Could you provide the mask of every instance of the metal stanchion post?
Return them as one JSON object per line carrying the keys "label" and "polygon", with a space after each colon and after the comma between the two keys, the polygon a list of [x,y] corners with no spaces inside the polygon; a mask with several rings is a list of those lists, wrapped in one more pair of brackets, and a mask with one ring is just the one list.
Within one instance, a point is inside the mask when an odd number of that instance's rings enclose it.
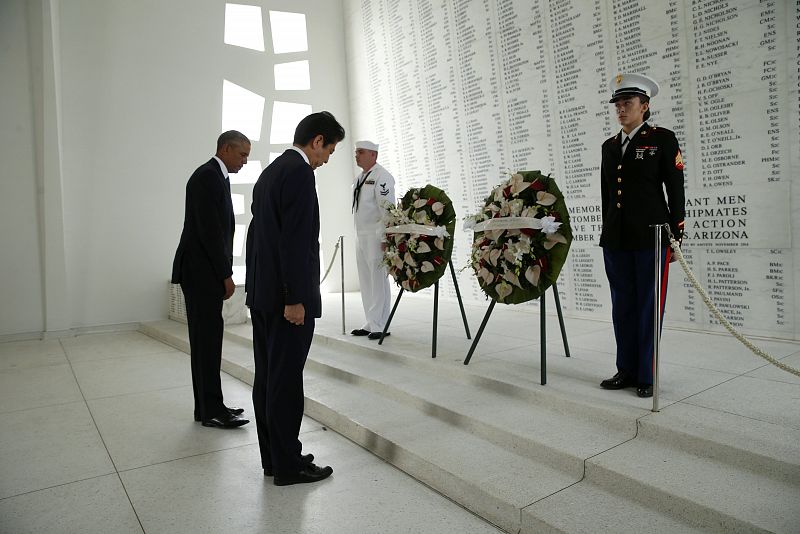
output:
{"label": "metal stanchion post", "polygon": [[653,412],[660,412],[658,403],[659,393],[659,359],[660,337],[660,314],[661,292],[661,233],[662,225],[651,225],[654,229],[655,264],[654,271],[654,294],[655,298],[653,315],[654,317],[654,339],[653,368]]}
{"label": "metal stanchion post", "polygon": [[345,298],[344,289],[345,285],[344,278],[344,260],[343,239],[343,235],[339,235],[340,249],[340,255],[341,277],[341,291],[342,313],[342,334],[345,335],[346,333],[345,320]]}

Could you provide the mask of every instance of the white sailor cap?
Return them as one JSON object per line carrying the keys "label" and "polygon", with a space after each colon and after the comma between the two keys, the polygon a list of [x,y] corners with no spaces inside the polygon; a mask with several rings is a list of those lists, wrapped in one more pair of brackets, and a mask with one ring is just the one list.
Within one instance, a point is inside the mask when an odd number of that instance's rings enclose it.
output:
{"label": "white sailor cap", "polygon": [[649,99],[657,95],[659,91],[659,85],[655,80],[647,76],[636,74],[617,74],[610,82],[609,86],[612,93],[609,103],[613,103],[618,100],[624,97],[637,95],[645,97]]}
{"label": "white sailor cap", "polygon": [[379,146],[378,144],[372,142],[367,140],[362,140],[364,141],[359,141],[355,143],[356,149],[363,149],[378,152]]}

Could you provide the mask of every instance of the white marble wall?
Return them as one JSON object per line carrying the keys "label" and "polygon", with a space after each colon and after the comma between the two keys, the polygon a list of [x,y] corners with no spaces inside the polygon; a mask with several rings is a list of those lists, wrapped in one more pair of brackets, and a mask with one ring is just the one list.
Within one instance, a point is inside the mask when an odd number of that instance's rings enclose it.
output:
{"label": "white marble wall", "polygon": [[[399,191],[428,182],[443,188],[453,198],[459,218],[476,211],[489,191],[508,170],[540,169],[557,177],[573,217],[575,241],[559,285],[563,307],[572,316],[610,318],[609,294],[599,247],[600,204],[599,173],[601,141],[618,131],[608,100],[608,80],[618,72],[643,72],[659,80],[662,91],[652,102],[653,123],[676,131],[686,161],[687,231],[684,250],[694,272],[732,323],[747,333],[781,338],[800,339],[800,282],[796,273],[800,258],[800,154],[800,0],[670,0],[640,3],[623,0],[418,0],[344,0],[354,137],[369,137],[381,143],[381,161],[397,178]],[[692,329],[722,331],[674,263],[665,323]],[[466,266],[471,234],[459,232],[454,251],[456,266]],[[466,299],[484,299],[468,269],[458,279]]]}

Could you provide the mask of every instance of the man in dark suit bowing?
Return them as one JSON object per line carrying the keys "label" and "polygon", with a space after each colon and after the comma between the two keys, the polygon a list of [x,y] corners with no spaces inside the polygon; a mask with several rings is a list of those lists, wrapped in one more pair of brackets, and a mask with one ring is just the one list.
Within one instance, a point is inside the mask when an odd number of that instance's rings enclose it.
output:
{"label": "man in dark suit bowing", "polygon": [[218,138],[216,153],[210,160],[197,168],[188,180],[186,191],[184,226],[173,264],[172,282],[181,284],[186,306],[190,345],[195,421],[201,421],[204,427],[232,428],[247,424],[248,420],[239,417],[244,411],[240,408],[229,408],[224,405],[220,375],[221,357],[224,323],[222,316],[223,301],[231,297],[235,287],[232,278],[232,258],[234,219],[228,174],[238,172],[247,161],[250,150],[250,140],[241,133],[233,130],[222,133]]}
{"label": "man in dark suit bowing", "polygon": [[331,475],[332,467],[316,467],[311,454],[303,455],[299,432],[304,409],[303,370],[312,340],[316,318],[321,316],[319,242],[320,220],[314,170],[326,163],[338,143],[344,139],[345,131],[329,112],[318,112],[305,117],[297,126],[292,147],[288,149],[263,171],[253,189],[252,219],[247,238],[247,304],[251,310],[255,364],[253,398],[263,470],[266,476],[274,476],[274,484],[278,486],[319,481]]}

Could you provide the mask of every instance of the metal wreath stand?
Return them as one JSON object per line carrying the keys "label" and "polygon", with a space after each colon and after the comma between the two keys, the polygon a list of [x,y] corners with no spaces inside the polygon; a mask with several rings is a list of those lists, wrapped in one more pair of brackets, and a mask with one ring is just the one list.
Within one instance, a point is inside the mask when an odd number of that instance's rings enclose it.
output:
{"label": "metal wreath stand", "polygon": [[[432,352],[431,357],[436,359],[437,347],[438,307],[439,278],[434,283],[433,317],[432,328]],[[452,277],[461,314],[465,329],[467,339],[471,339],[471,337],[463,303],[454,269],[452,264],[452,260],[448,260],[449,269]],[[401,287],[387,321],[384,327],[378,345],[382,345],[383,341],[388,330],[401,298],[405,290]]]}
{"label": "metal wreath stand", "polygon": [[[547,381],[546,374],[546,325],[545,302],[546,290],[541,293],[539,298],[540,304],[540,384],[545,385]],[[463,363],[464,365],[468,365],[480,339],[491,314],[498,301],[492,299],[477,333],[475,338]],[[561,333],[566,357],[570,357],[570,352],[568,344],[564,321],[557,286],[554,281],[552,286]]]}

